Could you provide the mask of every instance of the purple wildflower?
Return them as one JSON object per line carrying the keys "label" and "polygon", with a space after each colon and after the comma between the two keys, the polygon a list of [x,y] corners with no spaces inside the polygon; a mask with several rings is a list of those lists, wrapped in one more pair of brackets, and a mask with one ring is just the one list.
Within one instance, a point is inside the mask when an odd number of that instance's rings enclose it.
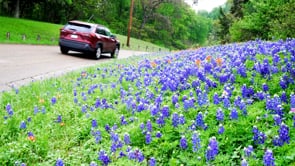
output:
{"label": "purple wildflower", "polygon": [[192,145],[193,151],[193,152],[197,152],[201,147],[200,139],[199,135],[197,131],[194,131],[194,132],[192,136],[192,141],[193,147]]}
{"label": "purple wildflower", "polygon": [[211,137],[209,141],[208,147],[205,155],[206,159],[207,163],[208,162],[215,159],[215,158],[218,153],[218,143],[215,137]]}
{"label": "purple wildflower", "polygon": [[147,132],[146,135],[146,142],[145,140],[146,144],[150,144],[152,141],[152,137],[150,132]]}
{"label": "purple wildflower", "polygon": [[278,129],[279,137],[282,141],[284,143],[285,143],[289,144],[290,140],[289,131],[289,127],[283,123],[280,125],[279,131]]}
{"label": "purple wildflower", "polygon": [[156,166],[156,161],[154,157],[151,157],[148,162],[148,165],[151,166]]}
{"label": "purple wildflower", "polygon": [[224,130],[224,126],[221,124],[220,123],[218,130],[218,134],[223,134],[225,129]]}
{"label": "purple wildflower", "polygon": [[291,112],[292,110],[293,108],[295,113],[295,95],[293,92],[290,96],[290,102]]}
{"label": "purple wildflower", "polygon": [[63,160],[59,158],[58,160],[57,158],[57,162],[56,160],[55,166],[64,166]]}
{"label": "purple wildflower", "polygon": [[198,127],[202,127],[203,128],[204,127],[204,123],[203,116],[202,112],[199,112],[197,116],[195,121],[195,125]]}
{"label": "purple wildflower", "polygon": [[173,113],[172,116],[172,123],[173,127],[177,127],[179,123],[179,117],[177,113]]}
{"label": "purple wildflower", "polygon": [[26,122],[24,121],[23,120],[20,124],[20,129],[25,129],[26,127]]}
{"label": "purple wildflower", "polygon": [[124,136],[124,143],[127,145],[131,144],[130,137],[131,136],[127,133],[125,133]]}
{"label": "purple wildflower", "polygon": [[184,125],[185,123],[185,118],[183,114],[180,114],[179,117],[179,124]]}
{"label": "purple wildflower", "polygon": [[224,114],[221,108],[218,108],[216,114],[216,119],[219,121],[223,121],[224,119]]}
{"label": "purple wildflower", "polygon": [[252,145],[248,145],[250,146],[244,148],[244,154],[246,157],[250,157],[252,153],[254,150]]}
{"label": "purple wildflower", "polygon": [[152,117],[156,116],[159,111],[159,108],[157,106],[153,105],[150,107],[150,113]]}
{"label": "purple wildflower", "polygon": [[92,128],[96,128],[98,125],[96,120],[94,118],[91,123],[92,124]]}
{"label": "purple wildflower", "polygon": [[102,163],[102,165],[106,165],[105,166],[109,164],[111,161],[109,157],[105,151],[101,150],[99,153],[98,161],[99,159]]}
{"label": "purple wildflower", "polygon": [[159,131],[157,131],[156,136],[157,138],[161,138],[162,136],[161,132]]}
{"label": "purple wildflower", "polygon": [[259,144],[264,144],[265,140],[266,140],[266,136],[263,132],[259,131],[257,127],[255,125],[252,130],[252,131],[254,135],[253,134],[253,139],[254,143]]}
{"label": "purple wildflower", "polygon": [[185,137],[186,136],[182,136],[180,140],[180,145],[181,149],[187,149],[188,146],[187,141]]}
{"label": "purple wildflower", "polygon": [[243,159],[241,162],[241,166],[248,166],[248,163],[246,159]]}
{"label": "purple wildflower", "polygon": [[238,113],[236,109],[234,108],[232,108],[230,115],[230,119],[235,120],[233,119],[238,119]]}
{"label": "purple wildflower", "polygon": [[213,96],[213,102],[216,106],[217,105],[220,103],[220,99],[218,95],[219,94],[215,92]]}
{"label": "purple wildflower", "polygon": [[93,161],[92,161],[89,166],[97,166],[97,164]]}
{"label": "purple wildflower", "polygon": [[121,115],[120,119],[121,121],[121,125],[125,125],[129,122],[127,122],[124,115]]}
{"label": "purple wildflower", "polygon": [[159,127],[163,127],[165,124],[165,122],[163,114],[159,114],[161,115],[156,119],[156,123],[157,123]]}
{"label": "purple wildflower", "polygon": [[265,83],[263,83],[262,88],[263,91],[266,92],[270,89],[269,88],[267,84]]}
{"label": "purple wildflower", "polygon": [[179,99],[177,98],[179,98],[177,94],[174,94],[172,97],[172,102],[175,106],[176,102],[177,104]]}
{"label": "purple wildflower", "polygon": [[152,132],[152,124],[150,120],[147,120],[146,127],[148,132]]}
{"label": "purple wildflower", "polygon": [[225,108],[229,108],[231,104],[230,100],[228,96],[225,96],[223,100],[223,105]]}
{"label": "purple wildflower", "polygon": [[274,159],[272,150],[268,149],[267,149],[264,154],[263,158],[263,162],[264,166],[274,166],[275,165],[274,160],[276,159]]}
{"label": "purple wildflower", "polygon": [[51,99],[51,101],[52,105],[56,104],[57,100],[57,99],[54,95]]}
{"label": "purple wildflower", "polygon": [[274,119],[274,123],[277,127],[278,126],[282,123],[282,118],[277,114],[276,113],[273,117]]}

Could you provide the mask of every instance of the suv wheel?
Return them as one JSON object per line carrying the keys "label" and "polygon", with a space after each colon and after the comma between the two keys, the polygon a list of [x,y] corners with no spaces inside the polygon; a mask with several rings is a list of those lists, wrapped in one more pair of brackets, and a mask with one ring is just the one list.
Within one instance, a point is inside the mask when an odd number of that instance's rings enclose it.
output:
{"label": "suv wheel", "polygon": [[117,58],[119,53],[119,49],[117,45],[115,49],[111,54],[111,58]]}
{"label": "suv wheel", "polygon": [[69,50],[70,49],[65,48],[67,47],[60,46],[60,50],[62,54],[67,54]]}
{"label": "suv wheel", "polygon": [[98,59],[101,57],[101,48],[99,44],[95,52],[95,58]]}

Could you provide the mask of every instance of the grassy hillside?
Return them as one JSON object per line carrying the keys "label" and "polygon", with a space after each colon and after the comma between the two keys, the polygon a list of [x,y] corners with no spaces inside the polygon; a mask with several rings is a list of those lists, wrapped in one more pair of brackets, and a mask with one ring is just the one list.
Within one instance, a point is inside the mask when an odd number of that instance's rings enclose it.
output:
{"label": "grassy hillside", "polygon": [[[63,25],[47,23],[29,20],[4,17],[0,17],[1,26],[0,31],[0,43],[6,43],[29,44],[37,44],[56,45],[58,44],[59,30]],[[131,37],[130,42],[131,48],[127,48],[126,45],[127,37],[122,35],[117,35],[118,38],[124,46],[123,49],[128,49],[146,51],[147,46],[149,51],[158,51],[159,49],[163,50],[165,49],[153,44],[132,38]],[[11,33],[10,34],[10,39],[7,38],[7,32]],[[23,40],[23,35],[27,36],[25,40]],[[38,35],[40,36],[40,40],[37,40]]]}

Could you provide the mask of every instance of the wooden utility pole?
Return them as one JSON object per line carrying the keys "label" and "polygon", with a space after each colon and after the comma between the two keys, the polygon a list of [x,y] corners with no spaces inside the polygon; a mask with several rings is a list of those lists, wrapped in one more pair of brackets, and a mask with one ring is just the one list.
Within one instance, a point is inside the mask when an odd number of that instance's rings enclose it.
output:
{"label": "wooden utility pole", "polygon": [[131,0],[130,9],[130,14],[128,28],[127,43],[127,47],[130,47],[130,36],[132,24],[133,9],[134,4],[134,0]]}

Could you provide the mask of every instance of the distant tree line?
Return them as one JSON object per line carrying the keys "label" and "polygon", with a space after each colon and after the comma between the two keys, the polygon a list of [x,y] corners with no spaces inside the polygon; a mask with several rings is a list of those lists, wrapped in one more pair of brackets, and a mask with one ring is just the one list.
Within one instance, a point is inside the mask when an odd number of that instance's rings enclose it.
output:
{"label": "distant tree line", "polygon": [[214,9],[211,13],[199,13],[202,15],[209,18],[213,19],[213,27],[209,38],[213,39],[217,42],[225,43],[232,42],[240,42],[257,39],[257,38],[265,40],[274,40],[290,38],[295,38],[295,0],[228,0],[225,6],[218,8]]}
{"label": "distant tree line", "polygon": [[[148,41],[170,48],[184,49],[187,48],[205,44],[208,35],[211,27],[211,19],[199,15],[194,11],[182,0],[135,0],[134,2],[133,23],[131,36],[140,39]],[[0,15],[5,16],[23,18],[54,23],[63,24],[68,20],[74,19],[87,21],[91,18],[90,22],[94,22],[108,26],[115,33],[126,35],[129,18],[130,0],[0,0]]]}

